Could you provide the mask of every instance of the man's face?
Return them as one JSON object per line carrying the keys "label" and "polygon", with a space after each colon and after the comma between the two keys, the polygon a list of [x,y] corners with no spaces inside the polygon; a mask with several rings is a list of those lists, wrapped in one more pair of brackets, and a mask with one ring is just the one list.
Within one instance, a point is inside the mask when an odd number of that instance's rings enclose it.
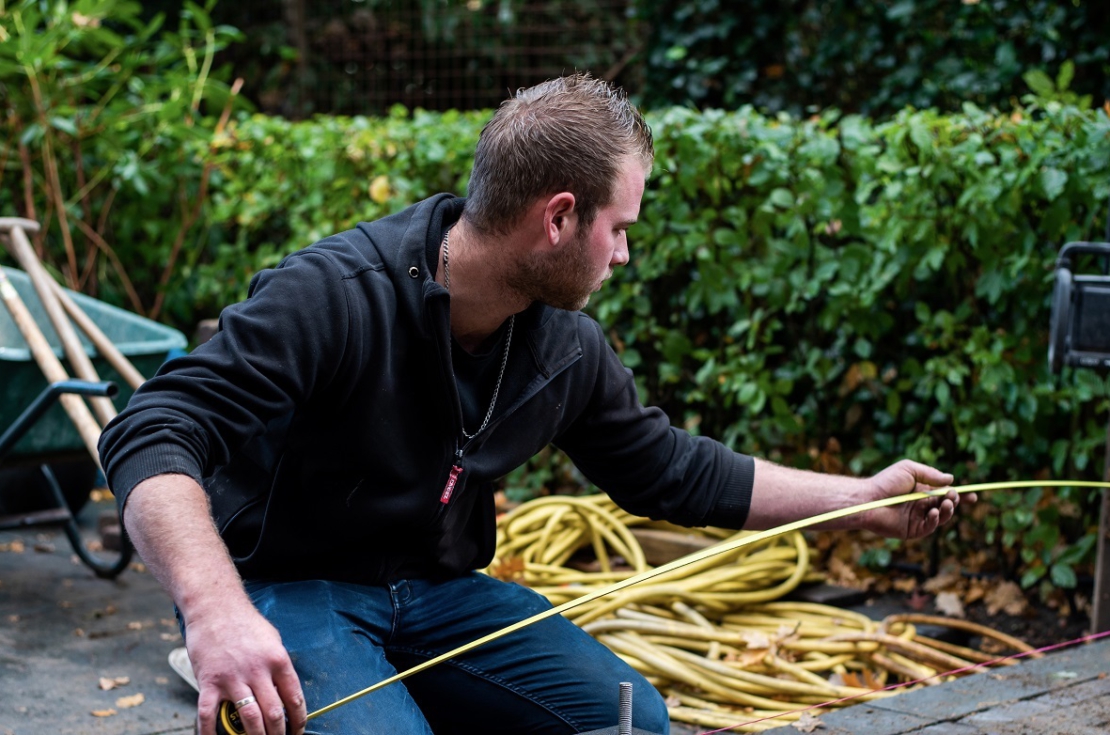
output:
{"label": "man's face", "polygon": [[629,258],[626,230],[637,221],[646,178],[643,166],[635,157],[627,156],[619,169],[613,199],[609,205],[600,209],[588,229],[577,227],[568,240],[554,254],[537,254],[522,264],[513,285],[532,299],[560,309],[575,310],[583,308],[591,297],[612,274],[614,267],[628,262]]}

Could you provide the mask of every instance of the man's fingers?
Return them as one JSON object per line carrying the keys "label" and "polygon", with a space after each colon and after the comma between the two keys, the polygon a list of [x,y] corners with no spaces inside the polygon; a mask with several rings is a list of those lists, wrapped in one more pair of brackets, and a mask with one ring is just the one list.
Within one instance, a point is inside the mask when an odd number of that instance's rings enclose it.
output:
{"label": "man's fingers", "polygon": [[284,706],[276,691],[271,687],[260,688],[266,693],[256,702],[264,723],[266,735],[286,735],[286,722]]}
{"label": "man's fingers", "polygon": [[299,679],[291,665],[282,668],[274,678],[274,683],[281,698],[285,705],[285,713],[289,721],[289,731],[295,735],[303,735],[306,724],[307,710]]}
{"label": "man's fingers", "polygon": [[955,515],[956,501],[952,498],[945,498],[940,504],[938,512],[939,518],[938,526],[946,524]]}
{"label": "man's fingers", "polygon": [[198,699],[198,731],[199,735],[215,735],[215,723],[217,715],[218,701],[213,697],[202,694]]}
{"label": "man's fingers", "polygon": [[902,464],[904,468],[912,474],[916,481],[934,487],[939,487],[949,485],[953,482],[954,478],[952,474],[943,472],[931,466],[910,460],[903,460]]}
{"label": "man's fingers", "polygon": [[238,713],[242,726],[248,735],[280,735],[280,731],[268,731],[262,707],[253,694],[247,693],[234,700],[232,706]]}

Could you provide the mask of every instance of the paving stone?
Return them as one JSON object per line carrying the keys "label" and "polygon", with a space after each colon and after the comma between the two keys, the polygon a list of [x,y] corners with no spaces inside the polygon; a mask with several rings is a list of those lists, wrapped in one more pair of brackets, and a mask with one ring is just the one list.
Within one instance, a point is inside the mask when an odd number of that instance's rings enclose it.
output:
{"label": "paving stone", "polygon": [[1035,700],[1024,700],[991,708],[971,715],[960,720],[961,723],[977,727],[1016,721],[1027,720],[1043,715],[1052,713],[1059,710],[1049,705],[1041,703]]}
{"label": "paving stone", "polygon": [[[914,730],[906,733],[906,735],[989,735],[983,731],[971,726],[950,722],[941,722],[929,726],[919,730]],[[859,731],[862,733],[867,731]]]}
{"label": "paving stone", "polygon": [[[917,690],[883,701],[883,707],[919,716],[931,720],[954,720],[990,708],[1025,699],[1030,699],[1051,690],[1053,684],[1045,673],[1026,677],[1019,666],[1002,670],[987,671],[944,684]],[[1060,687],[1067,686],[1068,682],[1058,680],[1055,686]]]}
{"label": "paving stone", "polygon": [[[818,718],[825,726],[818,731],[821,735],[854,735],[858,733],[867,733],[867,735],[899,735],[913,729],[928,725],[929,721],[916,716],[898,712],[894,712],[874,706],[874,703],[856,705],[822,715]],[[797,735],[798,731],[790,726],[772,729],[768,732]]]}

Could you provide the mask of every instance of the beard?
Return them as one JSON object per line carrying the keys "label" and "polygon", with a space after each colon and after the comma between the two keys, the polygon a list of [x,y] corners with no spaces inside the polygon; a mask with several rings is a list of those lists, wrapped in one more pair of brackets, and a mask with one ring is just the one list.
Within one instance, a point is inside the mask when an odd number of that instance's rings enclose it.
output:
{"label": "beard", "polygon": [[586,238],[576,234],[571,241],[554,253],[545,255],[536,253],[520,264],[514,274],[506,281],[509,287],[532,301],[537,301],[555,308],[571,311],[580,310],[588,303],[590,296],[600,283],[590,264]]}

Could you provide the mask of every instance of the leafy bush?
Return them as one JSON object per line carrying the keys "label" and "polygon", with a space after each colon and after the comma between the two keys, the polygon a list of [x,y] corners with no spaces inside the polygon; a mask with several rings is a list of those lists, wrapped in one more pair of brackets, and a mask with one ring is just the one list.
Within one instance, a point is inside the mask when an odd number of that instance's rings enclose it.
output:
{"label": "leafy bush", "polygon": [[157,316],[178,255],[202,212],[206,174],[199,158],[217,122],[206,114],[213,108],[217,114],[228,102],[229,88],[213,76],[212,64],[215,53],[234,37],[234,29],[212,26],[205,8],[186,2],[175,31],[164,28],[164,15],[143,22],[140,3],[121,0],[78,0],[72,3],[23,0],[0,9],[0,99],[6,112],[0,122],[0,210],[39,220],[45,233],[35,239],[50,265],[71,286],[112,301],[121,301],[140,313]]}
{"label": "leafy bush", "polygon": [[[633,257],[591,304],[627,364],[637,370],[643,395],[689,429],[722,438],[735,448],[799,466],[867,474],[906,454],[953,470],[961,482],[1043,477],[1096,477],[1110,395],[1105,380],[1086,370],[1050,376],[1045,359],[1054,258],[1063,242],[1097,237],[1110,193],[1110,119],[1054,102],[1001,117],[968,105],[960,115],[905,111],[886,123],[830,113],[805,121],[761,116],[748,108],[732,113],[672,109],[649,118],[657,138],[657,164],[633,238]],[[328,232],[376,217],[438,190],[463,191],[476,134],[486,116],[397,111],[389,119],[333,119],[298,124],[262,117],[242,119],[217,146],[212,215],[222,246],[194,281],[208,304],[227,302],[240,295],[251,272]],[[1040,492],[989,495],[975,537],[949,542],[995,546],[1031,585],[1047,574],[1054,584],[1074,584],[1074,570],[1090,560],[1097,505],[1089,492]],[[549,456],[509,480],[520,494],[531,482],[575,482],[575,475]]]}
{"label": "leafy bush", "polygon": [[[747,108],[734,113],[670,110],[653,120],[658,142],[657,168],[641,217],[633,261],[594,305],[602,321],[612,326],[626,362],[638,367],[644,393],[690,429],[723,438],[738,449],[806,468],[869,474],[900,456],[912,456],[952,470],[960,482],[1047,477],[1097,477],[1110,395],[1107,381],[1086,370],[1050,376],[1045,359],[1054,260],[1059,246],[1071,240],[1099,239],[1110,194],[1110,117],[1052,103],[999,117],[967,104],[960,115],[905,111],[883,124],[830,113],[804,121],[760,116]],[[1008,571],[1022,570],[1027,586],[1049,573],[1054,584],[1073,584],[1078,558],[1089,561],[1098,497],[1084,490],[1053,493],[995,493],[985,500],[998,511],[978,513],[982,524],[962,544],[984,543],[1003,551]]]}
{"label": "leafy bush", "polygon": [[760,109],[803,114],[831,107],[876,116],[889,116],[906,106],[957,110],[964,101],[1007,108],[1026,91],[1021,79],[1030,68],[1054,74],[1068,60],[1075,68],[1074,88],[1101,101],[1110,97],[1110,5],[1099,2],[1044,0],[887,0],[876,2],[849,0],[749,0],[741,10],[723,0],[666,0],[640,3],[640,14],[653,31],[645,46],[643,101],[653,107],[676,104],[731,108],[750,103]]}

